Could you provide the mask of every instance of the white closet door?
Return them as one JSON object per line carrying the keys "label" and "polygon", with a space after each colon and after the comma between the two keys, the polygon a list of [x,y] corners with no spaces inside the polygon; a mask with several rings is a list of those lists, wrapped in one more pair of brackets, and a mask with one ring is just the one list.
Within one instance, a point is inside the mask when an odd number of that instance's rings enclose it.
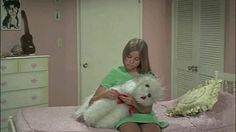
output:
{"label": "white closet door", "polygon": [[224,47],[224,27],[221,25],[224,25],[224,0],[174,0],[172,7],[172,15],[173,13],[172,20],[172,98],[179,97],[187,91],[197,86],[201,82],[206,79],[209,79],[213,74],[215,70],[223,71],[223,59],[224,51],[222,47]]}

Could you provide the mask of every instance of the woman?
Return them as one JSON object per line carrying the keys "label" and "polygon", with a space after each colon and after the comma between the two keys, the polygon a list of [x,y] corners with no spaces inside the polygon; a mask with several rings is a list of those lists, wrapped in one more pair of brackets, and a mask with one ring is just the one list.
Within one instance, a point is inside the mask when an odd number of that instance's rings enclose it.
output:
{"label": "woman", "polygon": [[[111,70],[111,71],[104,79],[101,84],[97,89],[95,93],[95,94],[90,101],[90,104],[94,103],[93,102],[102,98],[107,98],[115,100],[117,100],[119,94],[116,90],[112,89],[108,89],[113,86],[122,84],[127,81],[140,76],[142,74],[148,73],[152,73],[150,67],[148,53],[148,47],[145,41],[141,39],[134,38],[129,41],[125,47],[123,51],[123,62],[124,66],[121,66],[116,69]],[[136,102],[132,96],[128,95],[126,96],[120,96],[120,99],[128,105],[131,105],[135,107],[136,111],[136,113],[132,116],[126,117],[117,122],[116,127],[121,132],[160,132],[160,129],[163,128],[167,127],[169,125],[167,123],[158,121],[155,115],[152,111],[152,106],[144,107],[139,106]]]}

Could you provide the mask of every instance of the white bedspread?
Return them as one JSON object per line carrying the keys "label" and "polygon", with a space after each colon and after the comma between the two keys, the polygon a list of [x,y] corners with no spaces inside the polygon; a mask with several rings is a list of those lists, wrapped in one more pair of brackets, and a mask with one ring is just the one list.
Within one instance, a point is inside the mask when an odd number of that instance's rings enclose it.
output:
{"label": "white bedspread", "polygon": [[[178,117],[180,118],[167,117],[165,114],[166,109],[175,106],[176,100],[157,102],[153,107],[154,112],[156,112],[159,120],[167,121],[170,125],[162,131],[165,132],[224,132],[235,132],[235,96],[227,94],[223,94],[225,95],[221,95],[220,99],[214,107],[212,111],[206,112],[201,114],[196,117]],[[35,108],[28,108],[18,111],[17,115],[14,117],[14,121],[17,132],[118,132],[117,130],[107,129],[101,129],[89,127],[77,121],[73,117],[73,115],[76,110],[77,106],[65,106],[63,107],[57,107]]]}

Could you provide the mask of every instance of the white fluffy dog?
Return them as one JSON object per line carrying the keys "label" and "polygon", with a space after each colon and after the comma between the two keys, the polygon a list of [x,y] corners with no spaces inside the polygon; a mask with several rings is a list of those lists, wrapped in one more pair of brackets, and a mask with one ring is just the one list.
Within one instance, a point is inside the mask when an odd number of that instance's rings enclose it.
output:
{"label": "white fluffy dog", "polygon": [[[83,119],[86,124],[90,126],[92,126],[100,128],[114,128],[115,123],[121,119],[129,115],[130,106],[127,105],[123,103],[119,103],[115,100],[108,99],[104,98],[96,101],[91,105],[89,107],[89,102],[92,96],[76,111],[75,116],[79,119]],[[122,93],[126,93],[131,94],[139,105],[146,106],[150,106],[159,99],[162,94],[162,89],[159,80],[154,76],[150,74],[147,74],[143,75],[138,78],[128,81],[122,85],[112,87],[112,89],[114,89],[118,91],[122,94]]]}

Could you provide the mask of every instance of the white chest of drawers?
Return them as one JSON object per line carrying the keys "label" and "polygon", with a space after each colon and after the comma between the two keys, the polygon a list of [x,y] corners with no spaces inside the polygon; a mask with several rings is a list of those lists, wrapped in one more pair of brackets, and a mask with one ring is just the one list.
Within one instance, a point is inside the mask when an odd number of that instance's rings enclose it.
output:
{"label": "white chest of drawers", "polygon": [[13,57],[1,58],[1,131],[7,131],[7,121],[8,117],[14,115],[16,111],[22,108],[29,107],[39,107],[48,105],[48,55],[41,55],[39,56],[31,56]]}

